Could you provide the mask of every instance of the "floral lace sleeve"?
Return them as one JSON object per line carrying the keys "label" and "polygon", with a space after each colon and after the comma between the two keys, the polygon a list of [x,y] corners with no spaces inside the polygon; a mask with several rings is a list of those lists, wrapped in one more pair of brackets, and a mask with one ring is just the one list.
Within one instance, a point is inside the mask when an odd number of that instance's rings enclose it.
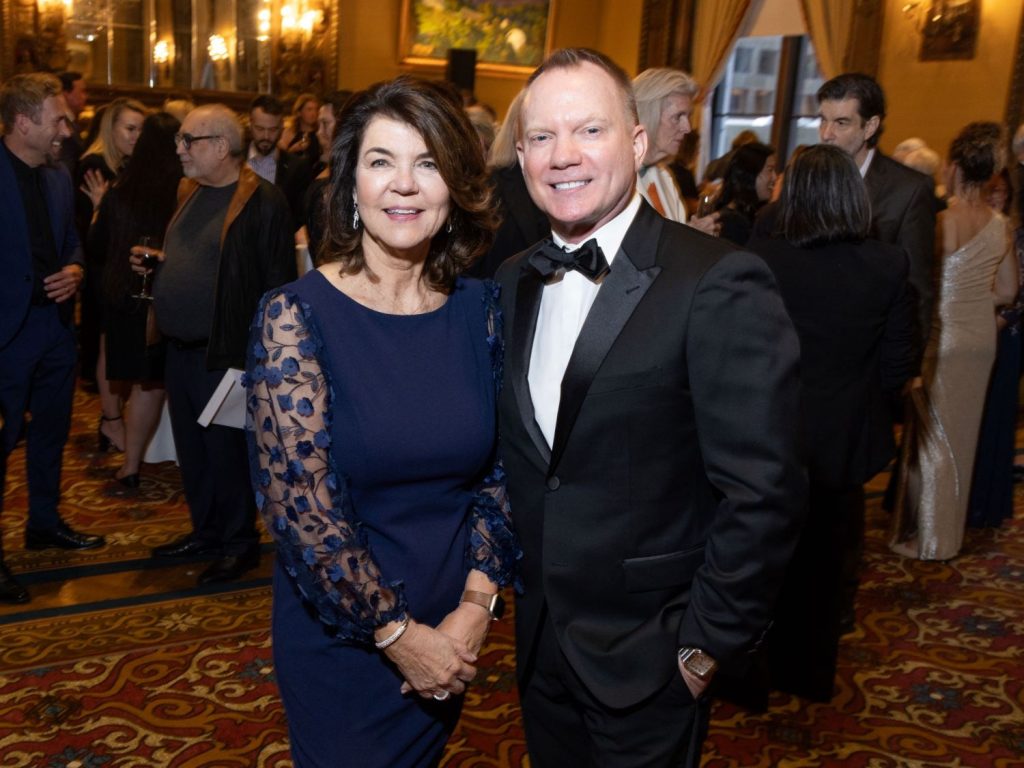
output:
{"label": "floral lace sleeve", "polygon": [[[501,461],[496,459],[491,470],[476,488],[470,519],[470,538],[466,554],[466,568],[479,570],[500,586],[505,586],[515,578],[516,561],[522,556],[512,526],[509,501],[506,489],[506,477]],[[487,324],[487,342],[491,357],[492,376],[496,394],[501,388],[503,359],[502,317],[498,302],[501,286],[491,281],[484,281],[484,306]]]}
{"label": "floral lace sleeve", "polygon": [[263,297],[254,320],[247,359],[247,430],[252,480],[258,508],[277,546],[278,557],[305,597],[315,608],[324,623],[337,627],[343,639],[371,642],[374,628],[401,617],[407,609],[401,582],[386,583],[368,545],[367,536],[353,510],[343,476],[337,472],[330,454],[331,386],[321,365],[321,339],[308,307],[291,294],[278,292]]}

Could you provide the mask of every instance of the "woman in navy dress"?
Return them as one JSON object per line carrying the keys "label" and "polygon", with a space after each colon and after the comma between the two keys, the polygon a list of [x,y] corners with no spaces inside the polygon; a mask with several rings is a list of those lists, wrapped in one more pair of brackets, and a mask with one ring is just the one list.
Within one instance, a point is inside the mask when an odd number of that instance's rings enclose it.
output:
{"label": "woman in navy dress", "polygon": [[265,296],[256,316],[247,372],[251,460],[257,503],[277,546],[273,626],[275,671],[288,719],[295,766],[435,766],[458,718],[464,690],[474,676],[476,655],[498,610],[497,592],[511,580],[517,550],[510,524],[502,469],[496,459],[496,393],[502,364],[495,287],[457,276],[489,245],[496,224],[479,141],[454,96],[443,86],[403,77],[356,95],[341,115],[333,152],[322,267]]}

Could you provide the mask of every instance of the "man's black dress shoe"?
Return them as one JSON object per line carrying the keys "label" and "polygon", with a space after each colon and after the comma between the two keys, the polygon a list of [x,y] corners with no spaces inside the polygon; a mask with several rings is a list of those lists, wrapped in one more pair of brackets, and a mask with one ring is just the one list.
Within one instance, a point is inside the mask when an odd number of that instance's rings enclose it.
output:
{"label": "man's black dress shoe", "polygon": [[183,558],[207,555],[219,555],[222,547],[217,543],[194,539],[191,535],[186,535],[167,544],[154,547],[151,551],[153,558]]}
{"label": "man's black dress shoe", "polygon": [[48,530],[34,530],[26,527],[25,534],[25,546],[27,550],[41,550],[51,548],[57,548],[69,550],[82,550],[98,548],[106,544],[104,536],[76,532],[62,521],[55,528]]}
{"label": "man's black dress shoe", "polygon": [[0,560],[0,601],[16,604],[21,604],[29,602],[29,594],[25,588],[20,584],[17,581],[6,565]]}
{"label": "man's black dress shoe", "polygon": [[209,567],[200,574],[197,581],[201,585],[233,581],[242,577],[246,572],[255,568],[259,565],[260,555],[258,548],[253,548],[244,553],[237,555],[226,555],[213,562]]}

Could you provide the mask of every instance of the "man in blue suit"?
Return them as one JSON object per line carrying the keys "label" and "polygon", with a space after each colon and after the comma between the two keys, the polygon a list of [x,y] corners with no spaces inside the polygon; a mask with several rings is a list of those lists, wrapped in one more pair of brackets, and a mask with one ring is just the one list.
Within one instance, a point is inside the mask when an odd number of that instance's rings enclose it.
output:
{"label": "man in blue suit", "polygon": [[[78,533],[65,524],[58,513],[62,452],[70,427],[76,353],[71,318],[75,294],[84,275],[82,251],[74,227],[72,181],[65,170],[46,166],[70,132],[67,119],[68,109],[59,79],[51,75],[36,73],[13,76],[0,89],[0,115],[4,130],[0,152],[0,302],[0,418],[0,514],[6,479],[7,460],[24,428],[26,438],[29,503],[25,540],[26,549],[89,549],[104,545],[104,537]],[[0,555],[0,601],[16,603],[28,602],[28,592],[14,578]]]}

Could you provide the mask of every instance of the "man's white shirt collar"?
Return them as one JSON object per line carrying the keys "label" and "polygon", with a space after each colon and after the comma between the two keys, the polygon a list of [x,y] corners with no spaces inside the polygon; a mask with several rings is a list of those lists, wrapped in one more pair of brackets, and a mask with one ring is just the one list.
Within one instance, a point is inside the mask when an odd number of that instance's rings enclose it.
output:
{"label": "man's white shirt collar", "polygon": [[587,240],[596,239],[607,261],[611,265],[631,224],[639,209],[642,198],[635,190],[632,198],[625,208],[611,220],[607,222],[578,245],[568,243],[556,233],[552,231],[552,239],[555,244],[569,251],[573,251],[579,248]]}
{"label": "man's white shirt collar", "polygon": [[876,152],[877,151],[873,148],[869,150],[869,151],[863,163],[859,168],[860,174],[863,179],[866,175],[869,169]]}

